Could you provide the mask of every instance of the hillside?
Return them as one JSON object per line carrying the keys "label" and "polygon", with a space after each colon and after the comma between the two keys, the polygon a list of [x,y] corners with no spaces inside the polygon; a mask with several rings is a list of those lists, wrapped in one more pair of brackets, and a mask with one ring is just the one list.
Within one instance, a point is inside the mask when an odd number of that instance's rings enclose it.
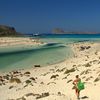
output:
{"label": "hillside", "polygon": [[4,25],[0,25],[0,36],[18,36],[22,34],[17,32],[16,31],[14,27],[12,27]]}

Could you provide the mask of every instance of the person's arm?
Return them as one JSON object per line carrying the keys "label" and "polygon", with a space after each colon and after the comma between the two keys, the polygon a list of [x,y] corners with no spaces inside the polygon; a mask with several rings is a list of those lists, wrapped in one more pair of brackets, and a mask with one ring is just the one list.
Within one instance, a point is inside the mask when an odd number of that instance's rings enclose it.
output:
{"label": "person's arm", "polygon": [[74,80],[73,83],[73,85],[76,85],[76,80]]}

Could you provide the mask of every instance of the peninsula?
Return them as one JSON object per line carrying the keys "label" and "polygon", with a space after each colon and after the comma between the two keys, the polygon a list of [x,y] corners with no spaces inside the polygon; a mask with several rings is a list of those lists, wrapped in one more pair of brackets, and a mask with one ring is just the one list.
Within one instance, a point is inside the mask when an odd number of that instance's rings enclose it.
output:
{"label": "peninsula", "polygon": [[99,32],[94,32],[82,31],[66,31],[61,28],[54,28],[51,32],[55,34],[100,34]]}

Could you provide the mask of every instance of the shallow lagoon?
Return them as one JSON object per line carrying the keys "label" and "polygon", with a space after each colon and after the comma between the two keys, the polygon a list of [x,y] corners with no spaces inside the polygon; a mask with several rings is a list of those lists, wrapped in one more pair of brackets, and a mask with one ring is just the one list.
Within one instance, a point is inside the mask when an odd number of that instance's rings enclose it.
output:
{"label": "shallow lagoon", "polygon": [[[37,64],[40,64],[38,65],[44,66],[56,63],[64,60],[70,56],[71,56],[70,48],[65,46],[66,45],[55,43],[50,44],[52,43],[46,45],[33,47],[28,46],[30,47],[13,46],[15,47],[11,46],[13,47],[0,48],[0,70],[5,71],[17,69],[29,68]],[[67,50],[67,54],[66,52]]]}
{"label": "shallow lagoon", "polygon": [[49,37],[50,38],[46,37],[48,38],[39,38],[41,42],[42,41],[48,43],[47,45],[37,46],[16,46],[10,47],[0,48],[0,70],[5,71],[17,69],[21,69],[30,68],[37,64],[42,65],[40,66],[45,66],[56,63],[60,62],[73,56],[73,52],[72,51],[68,45],[74,43],[78,42],[91,41],[96,42],[100,42],[100,38],[63,38],[65,37],[61,38],[57,37],[53,38]]}

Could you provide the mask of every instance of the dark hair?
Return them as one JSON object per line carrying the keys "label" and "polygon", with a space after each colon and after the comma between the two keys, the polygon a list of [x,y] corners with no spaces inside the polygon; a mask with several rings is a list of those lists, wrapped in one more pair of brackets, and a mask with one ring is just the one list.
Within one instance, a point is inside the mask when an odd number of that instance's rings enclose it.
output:
{"label": "dark hair", "polygon": [[76,75],[76,78],[79,78],[79,75]]}

